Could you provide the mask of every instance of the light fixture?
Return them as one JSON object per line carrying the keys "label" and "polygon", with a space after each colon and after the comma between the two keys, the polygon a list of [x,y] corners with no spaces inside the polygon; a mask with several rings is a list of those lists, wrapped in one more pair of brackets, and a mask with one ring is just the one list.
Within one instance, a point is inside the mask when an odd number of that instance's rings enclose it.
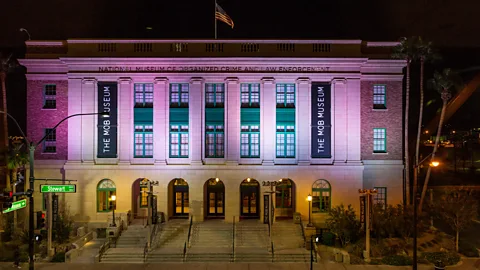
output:
{"label": "light fixture", "polygon": [[110,113],[108,112],[101,112],[100,114],[102,118],[106,118],[110,117]]}
{"label": "light fixture", "polygon": [[249,178],[246,179],[248,183],[249,182],[252,180]]}
{"label": "light fixture", "polygon": [[438,167],[440,164],[440,162],[438,161],[432,161],[430,164],[431,167]]}
{"label": "light fixture", "polygon": [[215,181],[218,182],[219,182],[220,179],[219,178],[215,178]]}
{"label": "light fixture", "polygon": [[425,130],[425,134],[428,134],[430,132],[427,130]]}
{"label": "light fixture", "polygon": [[307,201],[310,201],[308,202],[312,201],[312,196],[309,194],[307,197]]}
{"label": "light fixture", "polygon": [[282,182],[282,179],[279,179],[279,182]]}
{"label": "light fixture", "polygon": [[116,195],[112,195],[111,198],[112,201],[116,201]]}

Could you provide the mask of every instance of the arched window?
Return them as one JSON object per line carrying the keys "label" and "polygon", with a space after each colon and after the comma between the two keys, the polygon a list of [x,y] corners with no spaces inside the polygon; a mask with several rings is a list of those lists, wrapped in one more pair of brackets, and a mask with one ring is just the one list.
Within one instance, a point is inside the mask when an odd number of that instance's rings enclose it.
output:
{"label": "arched window", "polygon": [[97,187],[97,211],[100,212],[108,212],[112,210],[114,208],[116,208],[116,204],[112,201],[112,196],[117,194],[116,193],[116,187],[113,181],[109,179],[104,179],[99,182],[99,183]]}
{"label": "arched window", "polygon": [[312,213],[320,213],[327,212],[330,210],[331,206],[331,188],[330,184],[327,180],[321,179],[315,181],[312,187]]}

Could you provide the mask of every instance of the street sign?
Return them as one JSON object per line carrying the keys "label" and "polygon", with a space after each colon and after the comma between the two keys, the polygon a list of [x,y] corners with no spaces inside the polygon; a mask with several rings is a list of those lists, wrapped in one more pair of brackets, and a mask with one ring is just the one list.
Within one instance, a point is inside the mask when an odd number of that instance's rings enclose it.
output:
{"label": "street sign", "polygon": [[74,184],[69,184],[67,185],[40,185],[40,192],[43,193],[76,193],[76,185]]}
{"label": "street sign", "polygon": [[10,212],[23,208],[25,208],[27,203],[25,199],[19,201],[13,202],[11,207],[4,210],[3,209],[3,213],[7,213]]}

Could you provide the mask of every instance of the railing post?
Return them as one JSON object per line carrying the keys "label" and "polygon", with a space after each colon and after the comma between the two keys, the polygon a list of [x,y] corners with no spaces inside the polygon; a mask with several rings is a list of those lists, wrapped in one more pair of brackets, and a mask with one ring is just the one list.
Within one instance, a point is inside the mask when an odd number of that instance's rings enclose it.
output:
{"label": "railing post", "polygon": [[235,216],[233,216],[233,226],[232,241],[233,245],[232,246],[232,262],[236,261],[235,260]]}

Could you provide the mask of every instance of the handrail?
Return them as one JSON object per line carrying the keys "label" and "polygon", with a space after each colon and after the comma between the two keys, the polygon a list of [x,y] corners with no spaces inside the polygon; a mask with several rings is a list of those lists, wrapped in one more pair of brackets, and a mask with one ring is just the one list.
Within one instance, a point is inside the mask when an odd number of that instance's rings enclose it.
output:
{"label": "handrail", "polygon": [[235,216],[233,216],[233,224],[232,229],[233,227],[232,240],[233,243],[232,248],[232,262],[236,261],[235,260]]}
{"label": "handrail", "polygon": [[184,243],[183,256],[183,260],[185,263],[186,258],[187,244],[187,242]]}
{"label": "handrail", "polygon": [[191,216],[190,221],[188,233],[187,240],[188,246],[190,246],[190,242],[191,232],[193,221],[193,216]]}
{"label": "handrail", "polygon": [[300,223],[302,234],[304,245],[306,245],[305,243],[306,241],[304,228],[302,219],[300,219]]}
{"label": "handrail", "polygon": [[146,262],[147,255],[148,251],[148,243],[149,242],[145,243],[144,250],[144,257],[143,261]]}
{"label": "handrail", "polygon": [[271,248],[272,258],[272,262],[274,262],[274,245],[272,240],[271,243]]}
{"label": "handrail", "polygon": [[110,248],[110,240],[106,240],[104,244],[101,245],[99,252],[99,262],[100,262],[102,257],[106,251]]}

